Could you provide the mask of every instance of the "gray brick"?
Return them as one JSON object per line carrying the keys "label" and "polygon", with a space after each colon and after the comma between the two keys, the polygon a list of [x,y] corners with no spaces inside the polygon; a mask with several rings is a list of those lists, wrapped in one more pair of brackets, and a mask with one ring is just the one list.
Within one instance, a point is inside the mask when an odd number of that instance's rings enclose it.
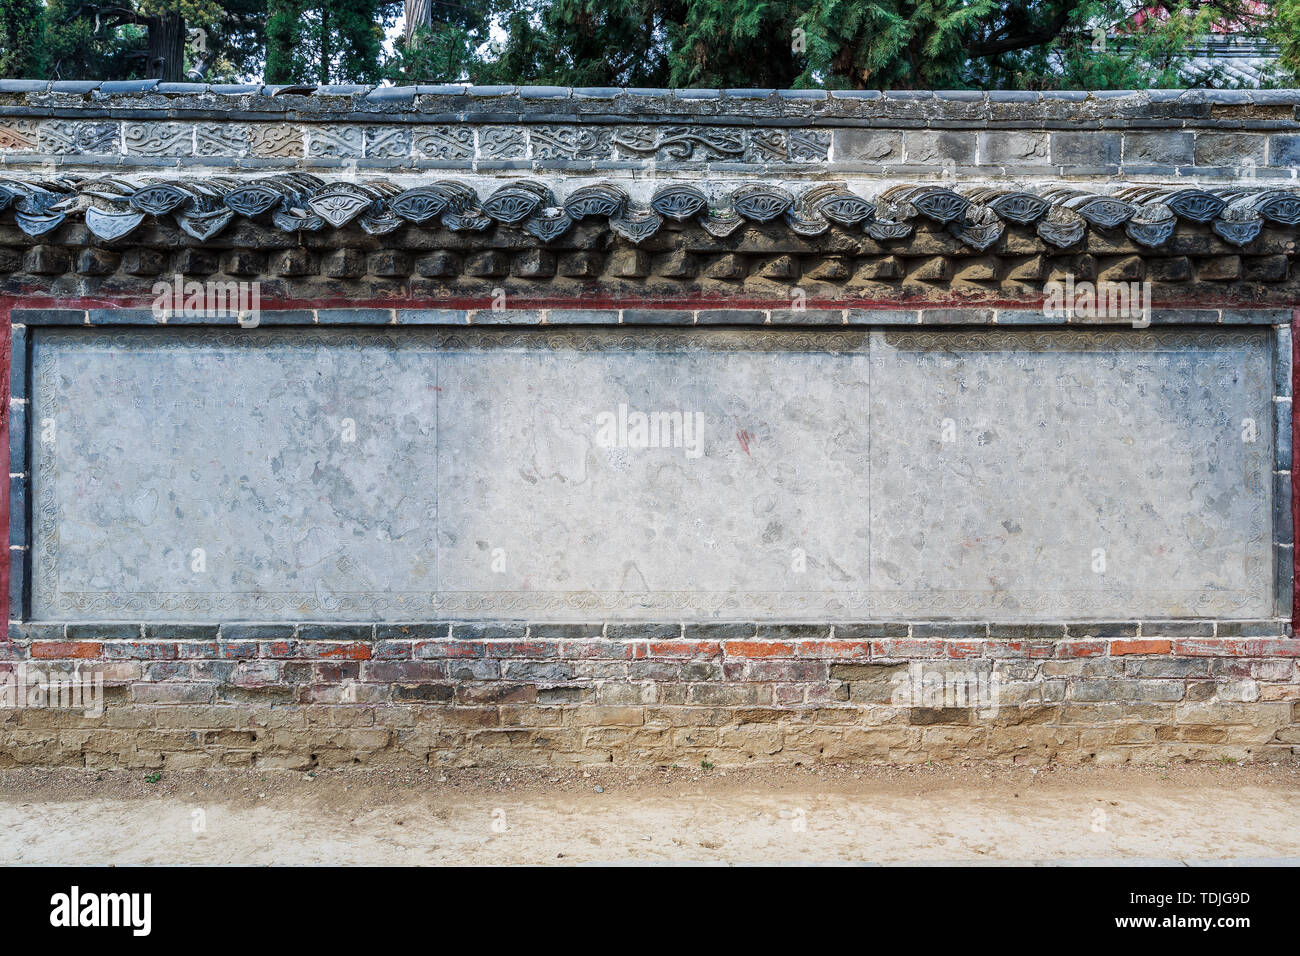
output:
{"label": "gray brick", "polygon": [[1287,397],[1292,395],[1293,370],[1292,365],[1292,336],[1290,328],[1286,326],[1280,326],[1276,328],[1273,355],[1273,391],[1275,396],[1282,397]]}
{"label": "gray brick", "polygon": [[147,640],[168,641],[214,641],[218,639],[219,626],[214,624],[146,623],[145,628],[145,636]]}
{"label": "gray brick", "polygon": [[341,641],[371,641],[374,637],[374,626],[369,624],[301,624],[298,629],[297,637],[302,640]]}
{"label": "gray brick", "polygon": [[28,545],[27,533],[28,487],[28,478],[10,478],[10,495],[9,512],[10,516],[9,545],[22,547]]}
{"label": "gray brick", "polygon": [[763,310],[729,309],[718,309],[716,310],[700,310],[697,314],[697,322],[701,325],[745,325],[764,324],[766,316]]}
{"label": "gray brick", "polygon": [[974,165],[976,161],[976,134],[968,132],[926,131],[909,131],[904,133],[904,163],[931,166]]}
{"label": "gray brick", "polygon": [[493,640],[497,639],[514,640],[523,640],[527,632],[527,626],[523,623],[486,623],[472,622],[470,623],[453,623],[451,629],[451,636],[453,640]]}
{"label": "gray brick", "polygon": [[909,634],[909,625],[905,623],[875,622],[851,622],[849,623],[836,623],[834,627],[835,639],[848,641],[863,640],[907,638]]}
{"label": "gray brick", "polygon": [[468,311],[462,310],[437,309],[417,310],[404,310],[398,309],[396,313],[397,323],[401,325],[463,325],[467,324]]}
{"label": "gray brick", "polygon": [[692,311],[667,309],[624,309],[622,315],[623,324],[662,324],[689,325],[694,323],[694,315]]}
{"label": "gray brick", "polygon": [[752,623],[687,623],[685,627],[685,639],[690,640],[701,640],[720,641],[753,639],[756,633],[757,625]]}
{"label": "gray brick", "polygon": [[1052,165],[1065,166],[1119,166],[1122,156],[1122,144],[1121,133],[1099,132],[1052,132],[1050,157]]}
{"label": "gray brick", "polygon": [[912,624],[911,635],[914,639],[929,638],[956,639],[983,639],[987,637],[988,631],[986,624],[973,622],[925,622]]}
{"label": "gray brick", "polygon": [[1294,527],[1292,511],[1292,492],[1291,477],[1288,473],[1275,476],[1274,507],[1274,540],[1276,544],[1291,545],[1294,541]]}
{"label": "gray brick", "polygon": [[391,324],[393,317],[393,310],[377,309],[321,309],[316,312],[319,324],[347,324],[380,325]]}
{"label": "gray brick", "polygon": [[56,309],[14,309],[11,313],[11,321],[18,324],[35,325],[82,325],[86,322],[86,310]]}
{"label": "gray brick", "polygon": [[28,471],[28,455],[27,451],[28,439],[28,405],[12,405],[9,409],[9,468],[11,473],[23,473]]}
{"label": "gray brick", "polygon": [[23,326],[11,327],[10,360],[10,393],[12,397],[25,398],[28,390],[27,365],[27,331]]}
{"label": "gray brick", "polygon": [[1265,165],[1267,157],[1267,140],[1264,135],[1252,133],[1212,132],[1197,132],[1195,138],[1194,158],[1196,166],[1225,167],[1255,167]]}
{"label": "gray brick", "polygon": [[1050,158],[1050,134],[1045,132],[999,130],[978,133],[978,162],[983,165],[1048,165]]}
{"label": "gray brick", "polygon": [[512,661],[504,662],[502,671],[503,677],[507,679],[538,681],[567,681],[573,678],[573,668],[570,663],[550,661]]}
{"label": "gray brick", "polygon": [[1269,137],[1268,162],[1270,166],[1281,167],[1300,167],[1300,135],[1292,134],[1277,134]]}
{"label": "gray brick", "polygon": [[242,641],[246,640],[261,641],[277,641],[291,639],[294,635],[294,626],[290,624],[257,624],[236,622],[238,623],[222,624],[220,630],[221,639],[225,641]]}
{"label": "gray brick", "polygon": [[583,640],[600,639],[603,635],[603,624],[587,624],[579,623],[551,624],[544,623],[540,624],[531,624],[529,628],[529,638],[535,640]]}
{"label": "gray brick", "polygon": [[831,157],[836,162],[879,164],[901,162],[903,155],[903,133],[895,131],[857,128],[840,128],[833,132]]}
{"label": "gray brick", "polygon": [[1288,629],[1288,622],[1273,620],[1256,620],[1254,621],[1221,621],[1217,623],[1217,636],[1223,638],[1260,637],[1269,637],[1286,636]]}
{"label": "gray brick", "polygon": [[142,639],[141,624],[114,622],[97,623],[68,623],[66,631],[67,639],[71,641],[81,640],[92,641],[117,640],[138,641]]}
{"label": "gray brick", "polygon": [[554,325],[575,324],[589,325],[594,324],[617,324],[619,320],[619,313],[617,309],[562,309],[558,310],[549,310],[547,317],[549,322]]}
{"label": "gray brick", "polygon": [[1168,132],[1127,132],[1123,134],[1123,162],[1125,166],[1142,166],[1165,167],[1192,165],[1194,161],[1194,134],[1189,132],[1172,131]]}
{"label": "gray brick", "polygon": [[1127,676],[1138,678],[1186,678],[1209,677],[1211,673],[1211,658],[1191,658],[1162,656],[1149,658],[1134,658],[1126,660],[1125,667]]}
{"label": "gray brick", "polygon": [[1138,635],[1138,622],[1084,622],[1066,624],[1067,637],[1072,639],[1093,638],[1099,639],[1132,638]]}
{"label": "gray brick", "polygon": [[919,324],[919,310],[858,309],[848,309],[848,324],[855,325],[914,325]]}
{"label": "gray brick", "polygon": [[638,640],[663,641],[675,641],[681,638],[681,626],[677,624],[659,623],[609,623],[606,628],[606,635],[609,640],[627,641]]}
{"label": "gray brick", "polygon": [[993,323],[995,314],[994,309],[962,308],[921,309],[921,325],[983,325]]}
{"label": "gray brick", "polygon": [[838,325],[843,324],[843,311],[835,309],[775,309],[770,311],[771,323],[776,324],[801,325]]}
{"label": "gray brick", "polygon": [[1214,625],[1212,621],[1145,621],[1141,621],[1141,634],[1143,638],[1154,637],[1182,638],[1199,637],[1209,637],[1214,635]]}
{"label": "gray brick", "polygon": [[1292,401],[1274,401],[1275,419],[1274,425],[1276,440],[1275,468],[1282,470],[1291,470],[1293,449],[1292,440]]}
{"label": "gray brick", "polygon": [[375,627],[377,641],[404,640],[433,640],[446,639],[450,637],[451,627],[450,623],[415,623],[411,624],[380,624]]}
{"label": "gray brick", "polygon": [[757,627],[757,640],[791,641],[804,640],[827,640],[830,635],[830,625],[808,624],[766,624],[760,623]]}
{"label": "gray brick", "polygon": [[989,639],[1022,640],[1058,640],[1065,637],[1065,624],[994,624],[990,623],[988,627]]}

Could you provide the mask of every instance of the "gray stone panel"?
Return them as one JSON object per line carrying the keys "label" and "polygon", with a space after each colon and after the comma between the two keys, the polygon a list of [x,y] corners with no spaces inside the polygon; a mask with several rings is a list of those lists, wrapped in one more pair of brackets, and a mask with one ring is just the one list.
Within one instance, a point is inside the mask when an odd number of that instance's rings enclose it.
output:
{"label": "gray stone panel", "polygon": [[[33,329],[33,429],[53,421],[54,441],[33,441],[33,618],[40,620],[220,621],[711,620],[847,621],[938,618],[1032,622],[1270,616],[1273,591],[1271,362],[1268,330],[1145,331],[973,330],[455,329],[432,326],[397,329]],[[701,416],[700,446],[637,447],[634,412]],[[1242,419],[1257,421],[1257,441],[1242,441]],[[1096,548],[1106,551],[1106,571],[1093,572]],[[618,433],[624,405],[633,441]]]}

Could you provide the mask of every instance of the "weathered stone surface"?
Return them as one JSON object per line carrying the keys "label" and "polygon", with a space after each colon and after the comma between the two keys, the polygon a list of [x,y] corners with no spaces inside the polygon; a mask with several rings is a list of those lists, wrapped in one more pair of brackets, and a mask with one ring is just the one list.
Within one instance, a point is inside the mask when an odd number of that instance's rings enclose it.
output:
{"label": "weathered stone surface", "polygon": [[[251,331],[105,333],[36,330],[33,419],[57,421],[57,442],[37,445],[34,470],[34,617],[47,620],[404,619],[503,617],[570,619],[576,602],[594,601],[613,619],[705,618],[724,612],[791,621],[916,616],[1032,621],[1072,616],[1261,618],[1271,614],[1271,362],[1266,332],[644,332],[572,333]],[[663,434],[664,447],[643,447],[616,424],[636,412],[680,413],[693,430]],[[1263,440],[1243,443],[1239,420],[1255,415]]]}

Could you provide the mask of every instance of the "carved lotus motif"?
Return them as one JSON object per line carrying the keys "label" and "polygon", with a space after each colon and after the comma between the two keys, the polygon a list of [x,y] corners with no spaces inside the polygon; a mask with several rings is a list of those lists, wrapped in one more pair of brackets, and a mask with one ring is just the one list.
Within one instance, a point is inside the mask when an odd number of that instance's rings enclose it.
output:
{"label": "carved lotus motif", "polygon": [[523,221],[541,204],[541,198],[532,191],[511,186],[507,186],[500,189],[481,204],[483,211],[496,220],[512,226]]}
{"label": "carved lotus motif", "polygon": [[999,218],[1024,225],[1034,224],[1045,215],[1050,207],[1048,202],[1034,195],[1024,192],[1011,192],[994,199],[989,205]]}
{"label": "carved lotus motif", "polygon": [[662,217],[653,212],[640,213],[627,216],[613,217],[609,220],[611,228],[617,233],[633,243],[637,244],[654,235],[662,225]]}
{"label": "carved lotus motif", "polygon": [[402,218],[415,223],[422,223],[441,213],[448,205],[447,198],[442,191],[432,187],[417,187],[403,192],[389,202],[390,208]]}
{"label": "carved lotus motif", "polygon": [[1238,246],[1245,246],[1258,237],[1262,229],[1263,223],[1262,215],[1254,218],[1232,221],[1222,219],[1214,221],[1212,228],[1215,233],[1231,244]]}
{"label": "carved lotus motif", "polygon": [[715,211],[700,220],[701,225],[705,231],[716,238],[726,238],[746,224],[745,218],[732,211],[720,213]]}
{"label": "carved lotus motif", "polygon": [[311,209],[336,228],[342,227],[369,208],[373,200],[366,196],[361,195],[341,187],[323,191],[308,201]]}
{"label": "carved lotus motif", "polygon": [[1174,213],[1183,218],[1198,222],[1207,222],[1222,213],[1226,202],[1221,198],[1203,190],[1190,189],[1177,192],[1167,198],[1165,203]]}
{"label": "carved lotus motif", "polygon": [[1162,204],[1149,204],[1140,208],[1126,226],[1126,234],[1136,242],[1149,247],[1157,247],[1167,241],[1173,233],[1178,219],[1169,207]]}
{"label": "carved lotus motif", "polygon": [[911,235],[913,228],[912,223],[874,219],[865,226],[866,233],[872,238],[878,241],[887,241],[903,239]]}
{"label": "carved lotus motif", "polygon": [[525,226],[526,231],[545,242],[550,242],[567,232],[573,226],[573,220],[562,208],[547,208],[528,221]]}
{"label": "carved lotus motif", "polygon": [[564,210],[573,220],[580,220],[589,216],[615,217],[627,205],[627,194],[620,188],[603,184],[580,187],[564,201]]}
{"label": "carved lotus motif", "polygon": [[193,200],[193,195],[175,184],[152,184],[141,188],[131,196],[130,204],[139,211],[155,215],[161,215],[171,212],[183,204]]}
{"label": "carved lotus motif", "polygon": [[978,250],[982,251],[995,243],[1002,235],[1006,227],[989,206],[971,206],[963,217],[950,225],[950,230],[964,243]]}
{"label": "carved lotus motif", "polygon": [[441,219],[442,224],[452,231],[482,231],[487,229],[492,225],[493,219],[475,212],[448,211],[444,213]]}
{"label": "carved lotus motif", "polygon": [[872,204],[852,194],[846,193],[837,193],[814,202],[814,207],[819,213],[836,224],[847,227],[855,226],[872,216],[874,212]]}
{"label": "carved lotus motif", "polygon": [[952,222],[964,214],[970,203],[967,199],[950,190],[941,188],[919,189],[908,197],[908,201],[923,215],[936,221],[945,223]]}
{"label": "carved lotus motif", "polygon": [[1058,248],[1067,248],[1082,240],[1087,232],[1086,220],[1079,214],[1060,206],[1055,206],[1037,223],[1036,232],[1045,242]]}
{"label": "carved lotus motif", "polygon": [[224,201],[228,207],[245,216],[252,217],[262,214],[284,200],[285,196],[283,192],[272,187],[258,184],[253,184],[237,188],[227,194]]}
{"label": "carved lotus motif", "polygon": [[702,212],[707,207],[707,199],[699,189],[689,185],[675,184],[657,190],[651,201],[651,207],[659,214],[678,221],[685,220]]}
{"label": "carved lotus motif", "polygon": [[1260,213],[1270,221],[1287,225],[1295,225],[1300,222],[1300,195],[1282,191],[1269,194],[1257,207]]}
{"label": "carved lotus motif", "polygon": [[733,193],[731,199],[734,210],[745,218],[761,222],[771,221],[788,210],[793,202],[793,197],[783,190],[773,187],[757,185],[741,187]]}
{"label": "carved lotus motif", "polygon": [[1091,224],[1104,228],[1114,228],[1128,221],[1134,214],[1136,210],[1133,205],[1125,201],[1106,197],[1094,197],[1075,206],[1075,211]]}

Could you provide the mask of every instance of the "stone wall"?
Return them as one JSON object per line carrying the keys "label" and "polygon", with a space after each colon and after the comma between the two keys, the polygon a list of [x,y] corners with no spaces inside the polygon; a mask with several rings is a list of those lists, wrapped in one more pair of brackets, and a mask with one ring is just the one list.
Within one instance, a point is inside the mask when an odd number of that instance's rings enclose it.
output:
{"label": "stone wall", "polygon": [[[9,352],[8,609],[0,672],[11,690],[36,688],[35,706],[0,708],[0,764],[139,766],[672,762],[989,759],[1046,762],[1278,759],[1300,749],[1300,645],[1293,638],[1292,362],[1300,92],[1013,93],[299,88],[0,82],[0,284]],[[592,428],[604,406],[699,412],[707,429],[697,465],[679,449],[605,448]],[[1147,296],[1142,314],[1048,309],[1051,283],[1131,283]],[[103,680],[105,712],[41,705],[42,680],[78,672]],[[203,309],[157,308],[157,282],[198,284]],[[256,283],[258,304],[210,306],[212,286]],[[339,444],[343,419],[362,430],[356,449]]]}

